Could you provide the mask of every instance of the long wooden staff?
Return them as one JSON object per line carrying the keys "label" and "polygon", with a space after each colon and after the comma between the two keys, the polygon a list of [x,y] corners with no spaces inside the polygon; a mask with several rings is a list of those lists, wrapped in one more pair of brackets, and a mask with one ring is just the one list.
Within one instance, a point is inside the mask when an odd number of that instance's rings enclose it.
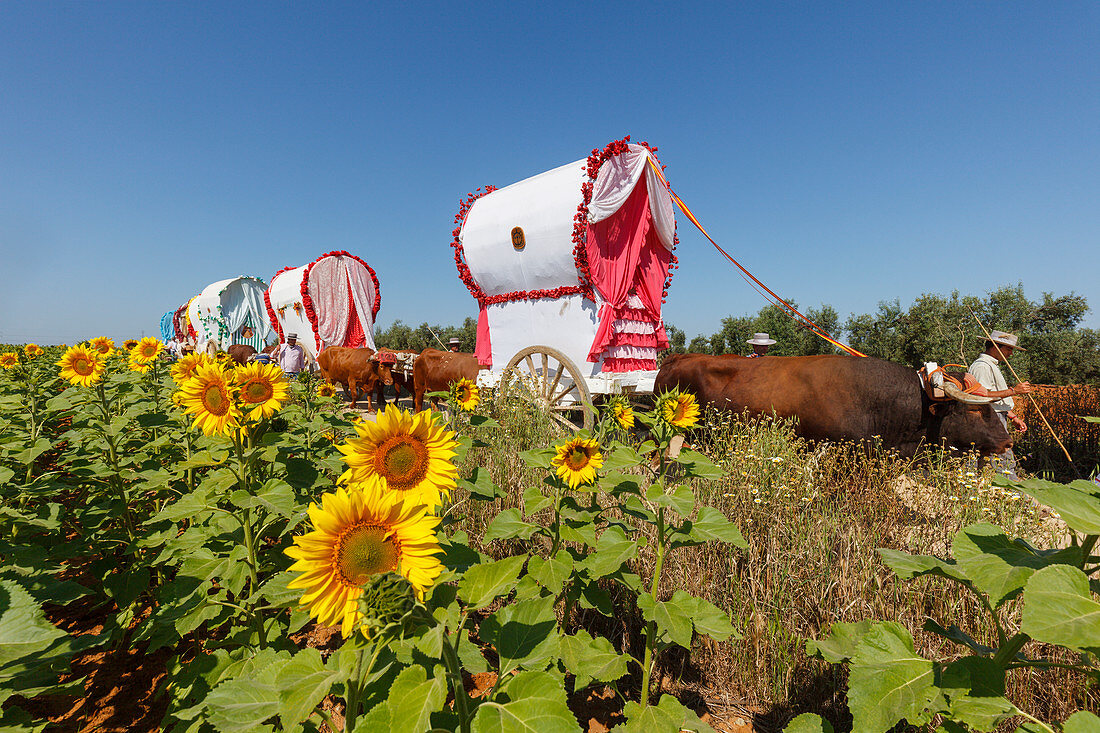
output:
{"label": "long wooden staff", "polygon": [[[993,343],[1001,360],[1009,369],[1017,383],[1022,381],[1006,357],[1000,349],[1000,345],[993,341],[990,334],[975,313],[968,308],[982,330],[986,337],[987,341]],[[1069,453],[1043,414],[1038,404],[1034,398],[1033,393],[1029,392],[1026,396],[1030,399],[1033,406],[1047,428],[1064,453],[1068,461],[1072,464],[1072,459]]]}

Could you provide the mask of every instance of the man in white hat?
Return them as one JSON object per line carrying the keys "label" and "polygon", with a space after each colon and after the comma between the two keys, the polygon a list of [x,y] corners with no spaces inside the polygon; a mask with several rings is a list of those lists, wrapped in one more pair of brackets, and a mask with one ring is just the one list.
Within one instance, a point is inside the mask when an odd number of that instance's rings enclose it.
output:
{"label": "man in white hat", "polygon": [[297,333],[286,333],[286,342],[277,347],[273,355],[276,362],[282,369],[287,376],[294,376],[304,368],[305,356],[304,349],[297,342]]}
{"label": "man in white hat", "polygon": [[457,337],[451,337],[448,342],[448,348],[450,352],[454,353],[458,353],[460,349],[461,344],[461,340]]}
{"label": "man in white hat", "polygon": [[[1035,389],[1027,382],[1020,382],[1013,388],[1009,388],[999,366],[1000,360],[1007,360],[1016,350],[1025,351],[1018,344],[1018,336],[1002,331],[994,330],[989,333],[990,339],[986,341],[984,350],[970,366],[967,371],[985,388],[985,396],[999,398],[990,405],[1005,426],[1010,421],[1018,432],[1022,433],[1028,430],[1025,422],[1015,414],[1012,396],[1028,394]],[[1015,460],[1011,450],[996,458],[993,465],[1015,479]]]}
{"label": "man in white hat", "polygon": [[746,343],[752,346],[753,352],[748,354],[748,358],[756,358],[766,356],[769,347],[777,342],[769,337],[769,333],[755,333],[752,339],[747,340]]}

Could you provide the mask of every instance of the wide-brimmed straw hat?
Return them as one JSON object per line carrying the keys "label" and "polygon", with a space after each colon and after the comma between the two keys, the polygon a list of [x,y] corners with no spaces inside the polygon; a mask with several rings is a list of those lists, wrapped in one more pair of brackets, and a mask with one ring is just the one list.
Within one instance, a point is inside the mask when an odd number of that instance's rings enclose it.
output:
{"label": "wide-brimmed straw hat", "polygon": [[297,334],[295,333],[287,333],[287,339],[297,339]]}
{"label": "wide-brimmed straw hat", "polygon": [[456,337],[454,337],[449,339],[448,344],[451,345],[460,345],[461,343],[461,339]]}
{"label": "wide-brimmed straw hat", "polygon": [[1027,351],[1018,345],[1018,338],[1016,335],[997,330],[994,330],[989,333],[990,340],[997,344],[1004,346],[1011,347],[1016,350],[1021,351]]}
{"label": "wide-brimmed straw hat", "polygon": [[778,343],[773,339],[771,339],[767,333],[755,333],[752,339],[746,341],[747,344],[754,345],[769,346]]}

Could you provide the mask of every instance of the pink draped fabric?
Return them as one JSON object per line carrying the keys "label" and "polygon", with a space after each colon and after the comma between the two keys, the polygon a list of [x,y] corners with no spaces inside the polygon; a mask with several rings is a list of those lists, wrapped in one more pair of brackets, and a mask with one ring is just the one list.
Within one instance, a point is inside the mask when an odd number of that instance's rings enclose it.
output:
{"label": "pink draped fabric", "polygon": [[492,367],[491,345],[489,327],[486,306],[482,304],[479,312],[476,337],[475,356],[480,366]]}
{"label": "pink draped fabric", "polygon": [[[600,222],[587,225],[586,250],[593,283],[605,302],[599,313],[600,320],[588,359],[592,363],[604,358],[604,371],[631,371],[656,368],[656,358],[622,358],[608,354],[624,350],[616,347],[667,348],[668,343],[661,320],[661,299],[670,261],[670,253],[662,244],[652,224],[646,178],[642,176],[624,205],[612,216]],[[652,332],[643,334],[620,331],[615,328],[616,321],[633,321],[652,324]],[[633,306],[628,303],[632,295],[638,296]]]}

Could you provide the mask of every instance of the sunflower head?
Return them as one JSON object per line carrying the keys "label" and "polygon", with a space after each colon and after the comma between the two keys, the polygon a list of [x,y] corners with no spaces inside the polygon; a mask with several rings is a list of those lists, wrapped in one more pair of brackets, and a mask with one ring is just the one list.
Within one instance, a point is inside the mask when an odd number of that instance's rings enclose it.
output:
{"label": "sunflower head", "polygon": [[466,378],[462,378],[457,381],[450,384],[449,389],[452,402],[458,405],[459,408],[466,412],[472,412],[477,406],[479,402],[479,391],[477,386],[470,380]]}
{"label": "sunflower head", "polygon": [[336,393],[335,388],[330,382],[321,382],[316,391],[317,397],[327,398],[334,397]]}
{"label": "sunflower head", "polygon": [[161,341],[152,337],[144,337],[130,350],[130,358],[145,363],[150,363],[154,361],[165,347]]}
{"label": "sunflower head", "polygon": [[232,379],[232,375],[228,375],[217,364],[201,363],[196,368],[192,377],[183,384],[180,391],[183,404],[188,414],[194,414],[194,426],[200,428],[207,435],[219,434],[229,436],[239,427],[241,412],[236,403],[236,385]]}
{"label": "sunflower head", "polygon": [[273,416],[289,398],[289,386],[283,371],[277,364],[264,364],[257,361],[236,367],[233,371],[235,380],[238,386],[238,400],[249,419],[256,420]]}
{"label": "sunflower head", "polygon": [[364,420],[354,424],[357,435],[338,447],[349,467],[340,480],[360,481],[378,478],[384,490],[411,497],[412,501],[431,507],[439,506],[456,482],[457,468],[452,464],[457,444],[454,432],[440,425],[430,410],[414,414],[390,404],[377,415],[376,422]]}
{"label": "sunflower head", "polygon": [[409,496],[386,490],[377,478],[322,495],[320,505],[314,503],[307,509],[314,530],[293,539],[294,546],[285,551],[295,562],[289,570],[303,573],[289,583],[289,587],[306,589],[300,601],[321,624],[339,625],[345,638],[365,619],[358,602],[366,585],[371,588],[366,610],[374,617],[368,631],[380,623],[389,624],[397,613],[404,615],[409,607],[408,591],[392,580],[374,580],[393,572],[403,577],[417,597],[421,598],[442,572],[436,530],[439,520]]}
{"label": "sunflower head", "polygon": [[145,361],[136,357],[136,351],[131,351],[127,361],[128,366],[130,370],[142,374],[148,373],[153,368],[153,361]]}
{"label": "sunflower head", "polygon": [[24,353],[27,358],[30,359],[36,358],[44,353],[44,350],[36,344],[32,343],[29,343],[24,346]]}
{"label": "sunflower head", "polygon": [[18,365],[19,361],[19,357],[18,353],[12,352],[0,353],[0,367],[7,369],[11,369]]}
{"label": "sunflower head", "polygon": [[[138,340],[134,339],[128,339],[123,342],[123,348],[127,351],[132,351],[134,347],[138,345]],[[113,347],[113,341],[112,344]]]}
{"label": "sunflower head", "polygon": [[608,404],[608,410],[617,423],[622,429],[629,430],[634,427],[634,418],[633,409],[625,397],[619,395],[612,398]]}
{"label": "sunflower head", "polygon": [[698,404],[694,395],[690,393],[681,393],[678,388],[662,394],[658,397],[655,410],[658,419],[677,429],[687,429],[693,427],[699,419],[700,411]]}
{"label": "sunflower head", "polygon": [[105,366],[100,353],[91,347],[78,345],[68,349],[56,364],[61,367],[60,376],[69,380],[71,384],[88,387],[101,381]]}
{"label": "sunflower head", "polygon": [[550,462],[557,467],[557,475],[568,483],[571,488],[575,489],[580,485],[594,482],[597,469],[603,465],[603,458],[597,441],[578,437],[556,447],[556,455]]}
{"label": "sunflower head", "polygon": [[181,385],[193,376],[196,368],[200,364],[209,361],[205,354],[200,354],[191,353],[183,356],[171,367],[171,375],[177,385]]}
{"label": "sunflower head", "polygon": [[90,340],[89,345],[93,349],[103,357],[109,356],[114,351],[115,345],[113,339],[101,336],[102,337],[96,337]]}

